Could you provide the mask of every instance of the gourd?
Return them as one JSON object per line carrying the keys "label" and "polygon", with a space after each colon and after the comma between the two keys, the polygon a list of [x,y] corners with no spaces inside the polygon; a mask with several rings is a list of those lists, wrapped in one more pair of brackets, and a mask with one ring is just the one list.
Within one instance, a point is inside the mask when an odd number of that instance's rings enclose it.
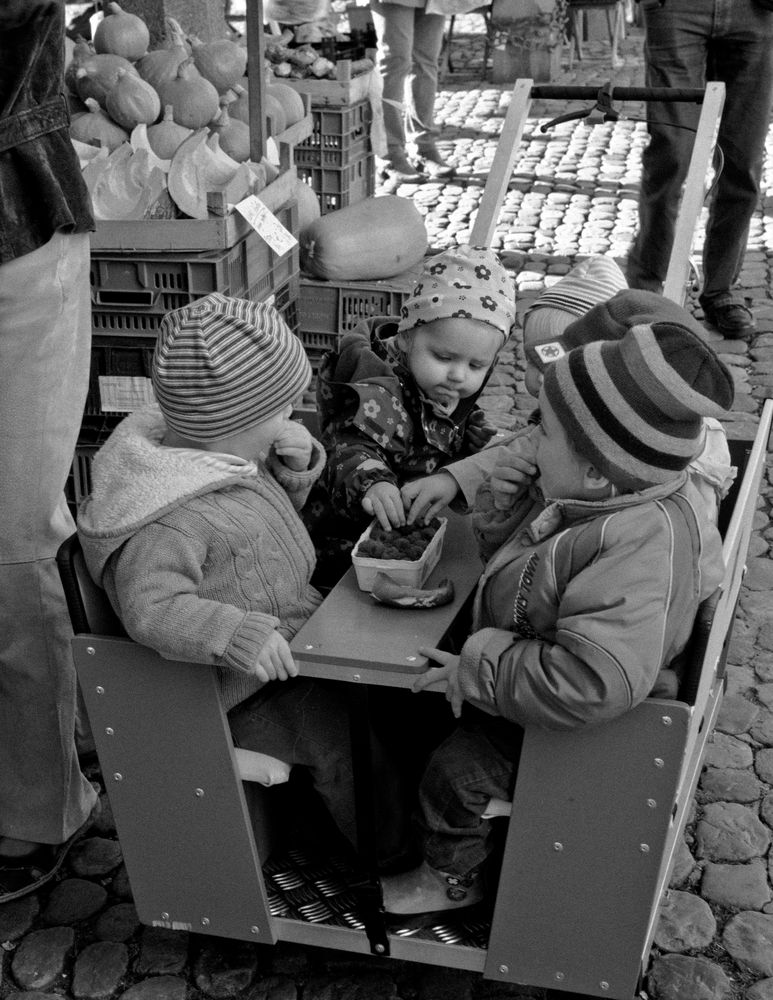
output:
{"label": "gourd", "polygon": [[238,162],[243,162],[249,159],[250,153],[250,130],[248,125],[241,121],[230,118],[227,107],[225,104],[221,109],[220,115],[212,122],[211,129],[218,134],[220,148],[228,155]]}
{"label": "gourd", "polygon": [[410,200],[394,195],[369,198],[321,217],[309,225],[299,240],[302,267],[313,276],[331,280],[360,280],[391,277],[417,264],[424,256],[428,243],[427,233],[422,216]]}
{"label": "gourd", "polygon": [[164,116],[161,122],[151,125],[147,130],[147,140],[154,153],[163,160],[170,160],[183,141],[192,134],[192,130],[176,123],[173,118],[173,105],[167,105],[164,110]]}
{"label": "gourd", "polygon": [[78,59],[74,57],[72,65],[75,66],[74,79],[74,89],[81,100],[85,101],[89,98],[95,99],[104,109],[106,102],[107,94],[116,83],[121,71],[133,75],[138,75],[133,65],[127,60],[120,56],[108,54],[92,54],[88,58]]}
{"label": "gourd", "polygon": [[171,157],[165,158],[159,157],[153,149],[148,138],[148,126],[144,123],[139,123],[132,131],[130,137],[130,144],[135,153],[142,151],[147,155],[149,168],[155,167],[161,170],[165,173],[169,172]]}
{"label": "gourd", "polygon": [[85,101],[88,111],[71,119],[69,131],[71,137],[85,143],[95,146],[104,146],[111,151],[127,141],[129,137],[128,133],[104,113],[95,99],[89,98]]}
{"label": "gourd", "polygon": [[279,82],[271,82],[266,85],[264,93],[276,99],[282,107],[286,122],[286,127],[290,127],[305,117],[305,110],[303,101],[299,93],[290,86]]}
{"label": "gourd", "polygon": [[312,223],[322,215],[318,197],[311,186],[300,178],[296,178],[295,191],[295,198],[298,210],[298,234],[303,234]]}
{"label": "gourd", "polygon": [[242,82],[238,82],[222,95],[223,102],[227,103],[229,115],[232,119],[237,119],[249,125],[249,101],[248,82],[245,77]]}
{"label": "gourd", "polygon": [[151,164],[147,150],[134,151],[128,143],[111,153],[102,171],[97,175],[91,188],[91,200],[95,218],[100,220],[123,219],[141,219],[164,190],[164,173]]}
{"label": "gourd", "polygon": [[190,57],[190,51],[179,23],[174,18],[165,17],[165,35],[164,40],[160,48],[150,51],[139,60],[136,66],[140,76],[157,90],[164,83],[174,78],[181,63]]}
{"label": "gourd", "polygon": [[152,124],[158,119],[161,109],[161,103],[157,91],[140,77],[127,74],[124,70],[119,70],[117,83],[108,91],[105,104],[108,114],[120,125],[130,131],[139,123]]}
{"label": "gourd", "polygon": [[117,3],[111,2],[108,6],[109,12],[97,26],[94,35],[94,47],[97,53],[108,53],[121,56],[133,62],[141,58],[147,51],[150,38],[148,27],[139,16],[123,11]]}
{"label": "gourd", "polygon": [[209,124],[219,111],[219,95],[213,84],[200,75],[194,64],[193,59],[189,58],[180,64],[175,76],[161,85],[159,89],[159,95],[162,106],[171,105],[173,108],[173,118],[177,124],[193,129],[197,129]]}
{"label": "gourd", "polygon": [[204,219],[208,217],[207,192],[223,187],[236,175],[240,165],[220,150],[217,134],[208,137],[207,129],[202,128],[191,135],[181,144],[172,158],[168,178],[168,188],[170,196],[181,211],[192,218]]}
{"label": "gourd", "polygon": [[227,90],[235,85],[244,75],[247,64],[247,50],[228,39],[220,39],[205,43],[196,38],[190,38],[191,46],[194,62],[200,74],[211,83],[220,92]]}
{"label": "gourd", "polygon": [[268,131],[270,135],[277,136],[287,128],[287,122],[283,106],[277,98],[269,93],[264,91],[263,110],[268,119]]}

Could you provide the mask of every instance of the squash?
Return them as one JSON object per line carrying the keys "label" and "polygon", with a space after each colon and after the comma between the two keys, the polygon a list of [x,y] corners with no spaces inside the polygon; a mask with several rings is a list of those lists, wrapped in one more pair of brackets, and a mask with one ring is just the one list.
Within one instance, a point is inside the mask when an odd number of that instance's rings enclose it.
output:
{"label": "squash", "polygon": [[158,120],[161,110],[160,97],[154,88],[137,75],[129,74],[119,69],[117,83],[108,91],[105,102],[106,111],[118,124],[130,131],[139,123],[152,124]]}
{"label": "squash", "polygon": [[200,75],[194,64],[193,59],[189,58],[180,64],[176,76],[160,85],[159,95],[162,106],[173,105],[173,120],[178,124],[191,129],[201,128],[209,124],[219,112],[219,95],[214,85]]}
{"label": "squash", "polygon": [[165,35],[164,40],[160,48],[150,51],[137,62],[136,67],[139,74],[143,79],[157,90],[164,83],[174,78],[181,63],[190,57],[190,49],[180,26],[174,18],[165,17]]}
{"label": "squash", "polygon": [[310,185],[305,182],[300,178],[296,178],[294,194],[298,209],[298,231],[300,235],[317,219],[322,215],[318,197]]}
{"label": "squash", "polygon": [[286,122],[286,127],[290,127],[305,117],[305,110],[303,100],[298,92],[292,86],[276,81],[272,81],[265,86],[265,93],[276,99],[282,107]]}
{"label": "squash", "polygon": [[236,175],[240,165],[220,149],[217,135],[208,136],[206,127],[195,132],[181,144],[172,158],[167,182],[170,196],[181,211],[190,218],[203,219],[208,218],[207,192],[223,187]]}
{"label": "squash", "polygon": [[220,148],[228,155],[238,162],[243,162],[249,159],[250,153],[250,130],[248,125],[237,119],[231,119],[228,113],[227,105],[223,105],[219,116],[212,122],[210,129],[218,135]]}
{"label": "squash", "polygon": [[232,119],[237,119],[249,125],[249,104],[248,81],[245,76],[242,81],[237,83],[222,95],[221,102],[227,104],[229,116]]}
{"label": "squash", "polygon": [[120,56],[108,54],[93,54],[89,58],[81,60],[74,58],[71,65],[75,67],[74,78],[74,91],[83,102],[92,97],[104,108],[106,103],[107,94],[117,82],[120,72],[138,76],[137,72],[132,63]]}
{"label": "squash", "polygon": [[166,174],[170,167],[171,157],[167,158],[160,158],[153,149],[148,138],[148,126],[144,123],[139,123],[132,131],[130,137],[130,144],[135,153],[141,150],[147,153],[149,169],[156,167]]}
{"label": "squash", "polygon": [[111,152],[129,140],[128,132],[114,122],[100,107],[97,101],[89,97],[86,101],[87,112],[76,116],[71,120],[69,131],[71,138],[97,147],[104,146]]}
{"label": "squash", "polygon": [[170,104],[164,108],[164,116],[162,121],[149,127],[147,131],[147,137],[148,143],[153,152],[162,160],[170,160],[177,149],[186,138],[192,134],[192,130],[176,123],[173,119],[173,108]]}
{"label": "squash", "polygon": [[94,47],[97,53],[107,53],[119,55],[133,62],[144,56],[148,48],[150,37],[148,28],[144,21],[137,15],[123,11],[117,3],[111,1],[108,5],[109,12],[98,24],[94,33]]}
{"label": "squash", "polygon": [[227,39],[220,39],[205,43],[191,36],[190,41],[194,62],[200,74],[211,83],[219,92],[223,92],[238,83],[246,71],[247,63],[247,52],[245,48]]}
{"label": "squash", "polygon": [[429,243],[423,218],[411,200],[394,195],[369,198],[323,216],[311,223],[301,235],[300,242],[301,266],[312,276],[335,281],[376,279],[392,277],[414,266],[423,258]]}

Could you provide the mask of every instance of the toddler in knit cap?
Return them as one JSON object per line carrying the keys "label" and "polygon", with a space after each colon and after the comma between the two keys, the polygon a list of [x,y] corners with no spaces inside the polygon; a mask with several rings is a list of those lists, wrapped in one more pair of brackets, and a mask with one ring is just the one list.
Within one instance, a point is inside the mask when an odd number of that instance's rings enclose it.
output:
{"label": "toddler in knit cap", "polygon": [[458,655],[434,648],[421,651],[438,664],[416,679],[413,690],[441,689],[458,718],[466,701],[475,710],[434,752],[420,781],[417,831],[425,859],[417,869],[381,879],[386,917],[405,926],[438,925],[484,900],[484,865],[495,850],[495,838],[486,811],[489,800],[513,795],[522,728],[581,730],[615,719],[651,695],[677,697],[682,659],[698,607],[718,586],[724,570],[720,533],[706,520],[686,470],[702,443],[704,417],[725,415],[733,403],[733,376],[692,325],[689,314],[662,299],[663,308],[640,322],[623,321],[627,329],[614,339],[589,341],[588,314],[582,318],[581,343],[547,366],[539,398],[542,419],[535,441],[533,465],[511,510],[502,513],[492,504],[489,485],[481,487],[473,516],[484,568],[473,607],[471,632]]}
{"label": "toddler in knit cap", "polygon": [[[77,522],[89,573],[105,591],[130,637],[172,660],[216,666],[224,704],[236,745],[270,755],[269,780],[285,779],[289,765],[306,766],[340,830],[353,841],[355,832],[347,708],[336,694],[299,674],[288,643],[322,601],[311,582],[315,551],[299,514],[324,465],[324,449],[292,415],[294,402],[310,383],[311,367],[300,342],[273,306],[214,293],[167,314],[161,322],[151,376],[158,403],[129,415],[112,434],[93,461],[93,490]],[[385,839],[394,826],[384,816]]]}
{"label": "toddler in knit cap", "polygon": [[[320,561],[344,571],[353,544],[374,515],[384,528],[398,527],[425,513],[413,507],[412,484],[483,448],[493,434],[476,402],[516,319],[514,281],[491,250],[463,245],[427,259],[416,284],[397,317],[375,317],[361,323],[355,331],[343,337],[339,349],[326,355],[321,368],[317,393],[322,441],[329,455],[318,504],[312,506],[310,522]],[[454,482],[451,497],[459,489]]]}

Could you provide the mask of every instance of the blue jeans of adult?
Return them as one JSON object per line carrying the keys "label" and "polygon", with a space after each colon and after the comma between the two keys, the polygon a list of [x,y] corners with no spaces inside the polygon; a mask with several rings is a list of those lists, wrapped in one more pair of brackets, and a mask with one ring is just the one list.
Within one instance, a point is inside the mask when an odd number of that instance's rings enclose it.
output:
{"label": "blue jeans of adult", "polygon": [[58,545],[75,530],[63,493],[77,438],[89,381],[91,325],[89,234],[55,234],[45,246],[0,266],[0,422],[2,447],[0,557],[0,837],[51,845],[62,843],[85,822],[97,796],[79,768],[74,735],[76,722],[76,681],[70,646],[72,632],[55,561]]}
{"label": "blue jeans of adult", "polygon": [[419,822],[424,858],[432,868],[454,875],[466,876],[483,864],[493,851],[493,833],[491,821],[483,818],[491,798],[512,799],[522,736],[520,727],[503,719],[488,717],[479,721],[474,720],[458,727],[434,752],[424,772],[419,789]]}
{"label": "blue jeans of adult", "polygon": [[[418,144],[432,140],[437,133],[434,121],[434,108],[438,79],[438,66],[446,17],[439,14],[427,14],[422,7],[372,1],[370,7],[378,42],[378,68],[383,80],[383,112],[388,154],[405,153],[406,135],[405,120],[408,119],[411,138]],[[406,85],[410,81],[410,97],[406,105]]]}
{"label": "blue jeans of adult", "polygon": [[[640,0],[646,33],[645,54],[647,86],[659,87],[702,88],[708,80],[725,82],[726,98],[717,139],[725,160],[711,200],[703,253],[704,281],[700,300],[707,301],[729,292],[738,278],[743,261],[751,219],[758,201],[765,143],[773,99],[773,12],[748,0]],[[627,276],[630,286],[660,291],[668,269],[681,190],[689,164],[694,135],[700,111],[696,104],[656,102],[648,105],[650,143],[644,151],[639,210],[639,231],[628,261]]]}

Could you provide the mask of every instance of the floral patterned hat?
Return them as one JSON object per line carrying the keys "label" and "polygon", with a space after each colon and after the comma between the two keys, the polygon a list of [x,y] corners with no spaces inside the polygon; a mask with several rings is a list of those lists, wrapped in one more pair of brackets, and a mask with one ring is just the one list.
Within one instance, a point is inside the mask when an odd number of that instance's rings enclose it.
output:
{"label": "floral patterned hat", "polygon": [[439,319],[463,318],[481,321],[500,331],[505,342],[509,336],[515,320],[515,288],[513,279],[500,262],[496,254],[487,248],[462,245],[426,259],[422,272],[411,294],[402,306],[398,332],[404,332]]}

